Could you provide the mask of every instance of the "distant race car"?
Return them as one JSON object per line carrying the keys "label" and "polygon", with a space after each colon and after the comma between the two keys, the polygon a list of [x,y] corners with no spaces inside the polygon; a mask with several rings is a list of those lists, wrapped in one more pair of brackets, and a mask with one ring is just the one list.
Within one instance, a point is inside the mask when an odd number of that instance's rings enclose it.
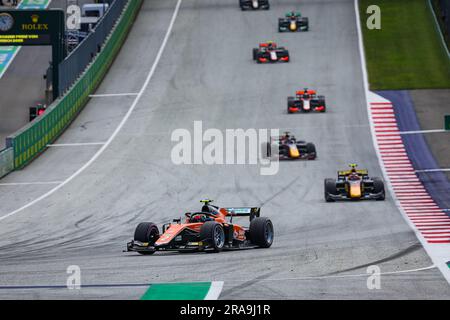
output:
{"label": "distant race car", "polygon": [[369,178],[367,170],[356,170],[357,164],[350,164],[351,170],[338,171],[338,179],[325,179],[324,183],[325,193],[325,200],[328,202],[333,202],[337,200],[362,200],[366,199],[373,200],[385,200],[385,189],[383,179],[375,177]]}
{"label": "distant race car", "polygon": [[308,31],[309,29],[309,19],[306,17],[302,17],[300,12],[296,12],[292,11],[287,13],[286,14],[284,18],[279,18],[278,27],[279,32],[288,32],[286,31],[295,32]]}
{"label": "distant race car", "polygon": [[255,10],[261,9],[264,10],[269,10],[270,8],[269,0],[239,0],[239,2],[241,10],[250,10],[248,9]]}
{"label": "distant race car", "polygon": [[310,112],[322,112],[322,113],[326,112],[326,106],[325,97],[321,95],[317,95],[315,90],[311,90],[307,88],[303,89],[305,90],[300,90],[296,92],[296,97],[288,97],[287,102],[287,113]]}
{"label": "distant race car", "polygon": [[[202,200],[203,206],[200,212],[186,213],[184,222],[179,219],[174,219],[172,223],[162,225],[162,235],[155,223],[147,222],[140,223],[135,230],[134,239],[127,244],[127,251],[133,251],[142,254],[152,254],[158,251],[168,251],[191,252],[195,251],[218,252],[228,249],[260,248],[269,248],[272,244],[274,237],[274,229],[271,220],[265,217],[260,217],[260,207],[244,207],[222,208],[211,205],[212,200]],[[242,217],[248,215],[251,225],[247,228],[233,223],[233,217]]]}
{"label": "distant race car", "polygon": [[315,160],[317,156],[316,148],[314,144],[309,142],[301,141],[298,140],[292,135],[287,131],[285,134],[279,137],[271,137],[271,141],[262,147],[263,152],[265,157],[272,158],[272,150],[278,150],[278,160]]}
{"label": "distant race car", "polygon": [[288,62],[290,61],[289,51],[283,47],[277,47],[277,44],[271,41],[265,43],[261,43],[258,48],[253,48],[253,60],[259,63]]}
{"label": "distant race car", "polygon": [[42,104],[38,104],[34,107],[30,107],[29,112],[29,120],[30,122],[37,118],[45,113],[47,106]]}

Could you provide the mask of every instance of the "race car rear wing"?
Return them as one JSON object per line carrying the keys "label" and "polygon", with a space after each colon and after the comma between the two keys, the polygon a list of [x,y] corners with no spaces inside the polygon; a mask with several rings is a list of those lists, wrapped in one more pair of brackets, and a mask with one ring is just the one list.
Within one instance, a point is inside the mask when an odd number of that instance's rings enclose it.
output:
{"label": "race car rear wing", "polygon": [[259,207],[234,207],[232,208],[225,208],[229,214],[229,216],[236,217],[243,217],[247,216],[250,217],[250,220],[254,220],[252,219],[260,216],[260,212],[261,208]]}
{"label": "race car rear wing", "polygon": [[[350,173],[353,171],[349,170],[344,170],[342,171],[338,171],[338,177],[344,177],[350,175]],[[362,170],[356,170],[356,173],[361,176],[368,176],[368,170],[364,170],[366,169]]]}

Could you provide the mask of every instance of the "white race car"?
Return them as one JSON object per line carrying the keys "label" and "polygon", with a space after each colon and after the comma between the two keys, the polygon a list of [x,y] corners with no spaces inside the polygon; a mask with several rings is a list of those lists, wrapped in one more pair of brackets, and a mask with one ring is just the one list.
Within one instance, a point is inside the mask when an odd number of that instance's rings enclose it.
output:
{"label": "white race car", "polygon": [[239,0],[241,10],[251,10],[249,9],[256,10],[260,9],[265,10],[269,10],[270,8],[269,0]]}

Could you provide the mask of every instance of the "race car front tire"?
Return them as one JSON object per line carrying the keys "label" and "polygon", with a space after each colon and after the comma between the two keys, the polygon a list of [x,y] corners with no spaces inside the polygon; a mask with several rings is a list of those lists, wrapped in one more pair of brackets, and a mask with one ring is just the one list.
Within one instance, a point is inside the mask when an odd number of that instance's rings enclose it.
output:
{"label": "race car front tire", "polygon": [[384,183],[382,179],[377,177],[374,177],[373,180],[374,189],[374,193],[379,193],[383,194],[376,200],[381,200],[379,201],[385,200],[385,188]]}
{"label": "race car front tire", "polygon": [[[160,235],[159,232],[158,228],[155,223],[147,222],[143,222],[138,225],[135,230],[134,236],[134,240],[137,241],[144,243],[148,243],[151,246],[157,241]],[[152,251],[148,250],[146,251],[139,251],[140,254],[147,255],[152,254],[156,251]]]}
{"label": "race car front tire", "polygon": [[274,232],[273,225],[270,219],[266,217],[257,217],[251,221],[249,230],[250,238],[251,242],[256,245],[262,248],[268,248],[272,245],[274,236]]}
{"label": "race car front tire", "polygon": [[307,143],[306,148],[306,150],[309,156],[308,159],[311,160],[315,160],[317,156],[316,149],[315,145],[312,143]]}
{"label": "race car front tire", "polygon": [[220,223],[213,221],[207,221],[201,226],[200,233],[200,240],[207,242],[208,246],[211,250],[205,252],[219,252],[223,249],[225,242],[225,233],[223,227]]}
{"label": "race car front tire", "polygon": [[334,202],[335,200],[330,197],[330,193],[332,195],[337,195],[336,180],[331,178],[327,178],[324,182],[324,194],[326,202]]}

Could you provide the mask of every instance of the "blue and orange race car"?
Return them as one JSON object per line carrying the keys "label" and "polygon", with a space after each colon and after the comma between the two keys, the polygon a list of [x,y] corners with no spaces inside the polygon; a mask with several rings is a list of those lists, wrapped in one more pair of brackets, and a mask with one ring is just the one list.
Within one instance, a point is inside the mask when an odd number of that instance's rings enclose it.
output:
{"label": "blue and orange race car", "polygon": [[282,160],[315,160],[317,157],[317,153],[315,144],[311,142],[301,141],[303,140],[297,140],[294,135],[290,134],[289,132],[285,132],[285,134],[278,137],[271,137],[269,142],[261,148],[264,158],[268,158]]}

